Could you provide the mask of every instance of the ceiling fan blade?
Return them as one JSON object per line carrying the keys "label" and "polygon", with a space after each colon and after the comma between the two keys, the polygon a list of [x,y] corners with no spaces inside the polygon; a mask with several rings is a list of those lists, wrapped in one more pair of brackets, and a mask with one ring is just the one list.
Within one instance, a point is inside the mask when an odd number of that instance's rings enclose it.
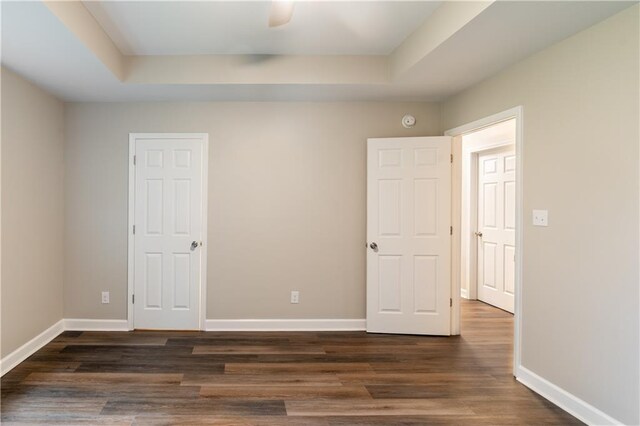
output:
{"label": "ceiling fan blade", "polygon": [[271,5],[269,19],[269,27],[275,27],[283,25],[290,21],[293,13],[294,5],[294,0],[272,0]]}

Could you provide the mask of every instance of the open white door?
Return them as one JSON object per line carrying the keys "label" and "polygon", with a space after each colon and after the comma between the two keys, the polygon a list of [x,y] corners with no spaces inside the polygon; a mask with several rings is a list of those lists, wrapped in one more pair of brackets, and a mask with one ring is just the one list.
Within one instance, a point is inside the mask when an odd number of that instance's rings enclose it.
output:
{"label": "open white door", "polygon": [[442,335],[450,335],[450,295],[451,291],[450,274],[451,238],[450,234],[451,186],[451,137],[413,137],[401,138],[368,139],[367,216],[367,332]]}
{"label": "open white door", "polygon": [[478,243],[478,270],[477,295],[480,300],[512,313],[514,312],[515,266],[515,235],[516,219],[515,151],[514,146],[510,145],[480,153],[478,157],[478,229],[476,236]]}
{"label": "open white door", "polygon": [[207,136],[199,134],[131,134],[131,141],[135,154],[135,166],[133,216],[134,220],[133,253],[134,327],[139,329],[188,330],[197,330],[201,328],[204,272],[205,268],[202,243],[205,239],[206,223],[206,150]]}

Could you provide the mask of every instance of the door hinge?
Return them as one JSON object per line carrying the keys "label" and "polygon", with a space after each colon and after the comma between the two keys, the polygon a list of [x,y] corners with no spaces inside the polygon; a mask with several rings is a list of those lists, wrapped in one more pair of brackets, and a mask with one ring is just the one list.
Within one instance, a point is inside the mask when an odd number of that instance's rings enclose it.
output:
{"label": "door hinge", "polygon": [[453,228],[454,227],[450,226],[450,235],[453,235]]}
{"label": "door hinge", "polygon": [[452,307],[452,298],[450,298],[450,307]]}
{"label": "door hinge", "polygon": [[135,167],[136,163],[136,155],[134,155],[133,158],[133,164]]}
{"label": "door hinge", "polygon": [[135,235],[136,228],[134,224],[133,227],[133,234]]}
{"label": "door hinge", "polygon": [[450,162],[453,163],[453,158],[454,158],[452,153],[451,155],[450,153]]}
{"label": "door hinge", "polygon": [[135,294],[132,294],[132,304],[135,304]]}

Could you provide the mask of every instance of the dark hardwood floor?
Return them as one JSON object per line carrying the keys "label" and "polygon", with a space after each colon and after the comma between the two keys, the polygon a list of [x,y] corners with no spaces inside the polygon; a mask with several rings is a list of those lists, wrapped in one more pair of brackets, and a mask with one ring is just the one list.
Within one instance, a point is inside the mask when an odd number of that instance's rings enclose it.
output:
{"label": "dark hardwood floor", "polygon": [[435,337],[372,335],[361,332],[230,333],[172,332],[65,332],[1,379],[1,420],[3,424],[109,424],[322,425],[424,425],[453,424],[491,425],[508,424],[580,424],[577,420],[517,382],[512,376],[512,315],[479,302],[464,302],[463,307],[463,335],[456,337]]}

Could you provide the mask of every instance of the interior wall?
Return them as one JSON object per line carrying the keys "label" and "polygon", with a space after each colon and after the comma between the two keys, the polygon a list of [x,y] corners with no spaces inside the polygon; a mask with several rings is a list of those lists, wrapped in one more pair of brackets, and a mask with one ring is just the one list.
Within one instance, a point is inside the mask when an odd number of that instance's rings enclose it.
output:
{"label": "interior wall", "polygon": [[55,98],[9,70],[2,68],[1,75],[2,128],[1,133],[2,140],[1,177],[2,214],[1,329],[1,357],[9,354],[60,320],[63,312],[63,215],[64,133],[64,104]]}
{"label": "interior wall", "polygon": [[[365,318],[366,138],[371,137],[438,135],[440,121],[438,104],[386,103],[67,103],[66,113],[65,272],[64,304],[65,318],[125,319],[127,304],[127,249],[128,133],[133,132],[209,132],[209,170],[207,319],[334,318]],[[407,113],[415,115],[418,123],[412,130],[401,127],[401,117]],[[111,304],[100,304],[100,291],[111,291]],[[300,304],[290,304],[290,290],[300,290]]]}
{"label": "interior wall", "polygon": [[[522,366],[528,369],[625,424],[639,423],[639,277],[639,101],[640,85],[639,6],[635,5],[616,15],[523,61],[443,103],[442,129],[447,130],[519,105],[523,106],[524,149],[523,158],[524,208],[522,318]],[[533,227],[531,221],[532,209],[549,209],[549,227]]]}

